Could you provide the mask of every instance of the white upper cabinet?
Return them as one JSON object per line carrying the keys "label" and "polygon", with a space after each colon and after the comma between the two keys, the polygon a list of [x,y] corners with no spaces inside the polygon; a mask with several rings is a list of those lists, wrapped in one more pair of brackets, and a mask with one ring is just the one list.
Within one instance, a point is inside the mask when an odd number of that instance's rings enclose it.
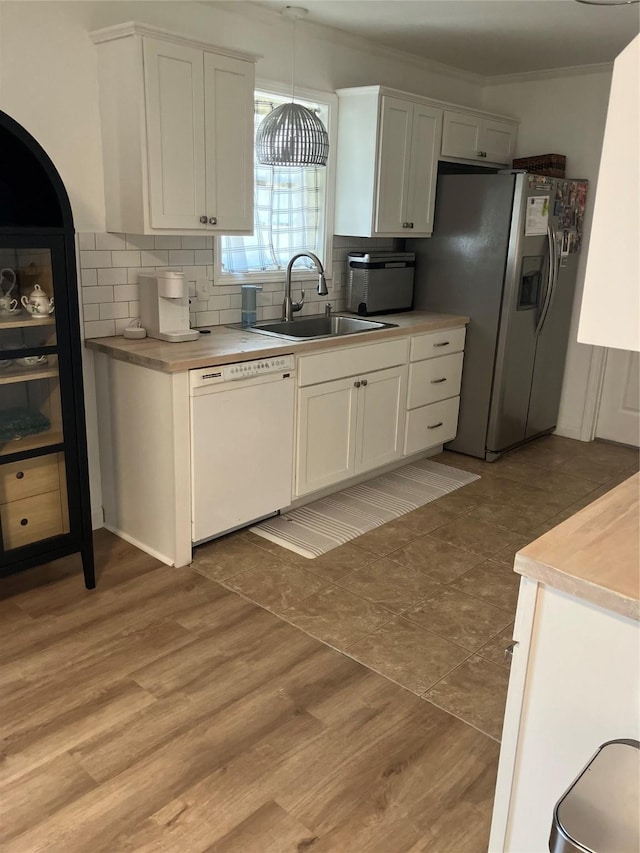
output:
{"label": "white upper cabinet", "polygon": [[107,231],[149,234],[251,233],[253,229],[253,144],[254,56],[217,48],[146,26],[128,24],[94,32],[91,36],[98,46],[99,76],[105,182]]}
{"label": "white upper cabinet", "polygon": [[517,129],[517,123],[498,120],[472,113],[444,110],[441,155],[447,159],[479,161],[504,165],[510,165],[514,154]]}
{"label": "white upper cabinet", "polygon": [[339,90],[339,107],[336,193],[335,234],[355,236],[428,236],[432,232],[438,157],[441,133],[442,110],[409,97],[402,98],[386,93],[379,87],[365,87],[361,89]]}

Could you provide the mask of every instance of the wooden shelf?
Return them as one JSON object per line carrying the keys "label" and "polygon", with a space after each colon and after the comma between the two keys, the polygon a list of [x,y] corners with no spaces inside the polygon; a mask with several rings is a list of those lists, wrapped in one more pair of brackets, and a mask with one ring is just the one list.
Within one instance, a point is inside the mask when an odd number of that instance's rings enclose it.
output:
{"label": "wooden shelf", "polygon": [[7,316],[0,315],[0,330],[6,328],[19,328],[33,326],[42,326],[55,325],[55,320],[54,316],[50,315],[41,318],[35,319],[24,311],[21,311],[16,314]]}
{"label": "wooden shelf", "polygon": [[25,381],[32,381],[47,378],[58,378],[58,368],[47,365],[39,368],[17,367],[0,368],[0,385],[3,385]]}
{"label": "wooden shelf", "polygon": [[61,430],[51,430],[49,431],[27,436],[0,444],[0,457],[50,446],[63,443],[63,434]]}

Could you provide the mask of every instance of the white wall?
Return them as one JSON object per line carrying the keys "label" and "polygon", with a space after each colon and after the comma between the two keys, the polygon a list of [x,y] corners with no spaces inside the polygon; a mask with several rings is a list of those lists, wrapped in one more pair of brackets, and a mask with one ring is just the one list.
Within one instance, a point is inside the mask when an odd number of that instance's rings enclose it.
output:
{"label": "white wall", "polygon": [[482,105],[488,110],[517,115],[521,119],[516,157],[530,156],[551,153],[567,155],[567,178],[587,178],[590,182],[585,221],[585,237],[579,261],[577,284],[557,430],[559,434],[578,439],[591,439],[590,390],[598,381],[600,360],[597,348],[576,342],[594,201],[611,79],[611,70],[585,70],[581,73],[513,78],[485,86]]}
{"label": "white wall", "polygon": [[[262,55],[256,67],[257,77],[289,84],[291,72],[291,24],[278,16],[237,1],[236,8],[214,8],[198,2],[19,2],[0,2],[0,108],[25,127],[44,148],[60,172],[70,197],[77,232],[103,232],[105,227],[104,190],[98,100],[96,49],[88,34],[91,30],[132,20],[155,25],[220,45]],[[363,40],[344,36],[332,30],[303,22],[296,27],[296,84],[329,92],[341,87],[380,84],[470,106],[480,106],[482,94],[480,83],[473,75],[440,73],[433,65],[365,44]],[[92,353],[84,351],[84,366],[90,476],[94,525],[101,524],[101,492]]]}

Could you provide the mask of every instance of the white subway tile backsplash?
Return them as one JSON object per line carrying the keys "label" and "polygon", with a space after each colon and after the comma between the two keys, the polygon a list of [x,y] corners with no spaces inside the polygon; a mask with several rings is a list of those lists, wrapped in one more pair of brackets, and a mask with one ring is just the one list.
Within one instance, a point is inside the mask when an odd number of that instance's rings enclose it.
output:
{"label": "white subway tile backsplash", "polygon": [[115,324],[114,320],[101,320],[99,321],[93,321],[85,322],[84,326],[85,332],[85,336],[90,338],[105,337],[115,335]]}
{"label": "white subway tile backsplash", "polygon": [[194,260],[195,264],[208,265],[212,265],[213,259],[213,249],[196,249],[194,252]]}
{"label": "white subway tile backsplash", "polygon": [[80,264],[82,269],[110,267],[112,266],[112,255],[111,251],[84,251],[80,250]]}
{"label": "white subway tile backsplash", "polygon": [[180,249],[182,247],[181,236],[162,235],[162,236],[155,236],[155,249],[158,250]]}
{"label": "white subway tile backsplash", "polygon": [[129,318],[129,310],[128,303],[124,302],[114,302],[112,303],[104,303],[100,304],[100,320],[105,320]]}
{"label": "white subway tile backsplash", "polygon": [[83,318],[85,322],[90,321],[96,321],[100,319],[100,304],[85,304],[83,307]]}
{"label": "white subway tile backsplash", "polygon": [[139,298],[139,284],[122,284],[114,287],[114,300],[117,302],[122,302],[137,301]]}
{"label": "white subway tile backsplash", "polygon": [[112,267],[128,267],[141,266],[141,255],[140,251],[128,250],[122,251],[112,251]]}
{"label": "white subway tile backsplash", "polygon": [[113,302],[114,298],[114,288],[111,286],[96,286],[83,290],[82,296],[83,300],[83,304],[97,304]]}
{"label": "white subway tile backsplash", "polygon": [[95,237],[96,249],[99,250],[124,250],[126,247],[125,235],[117,233],[96,233]]}
{"label": "white subway tile backsplash", "polygon": [[157,238],[152,235],[136,235],[126,234],[126,248],[130,250],[153,250],[156,246],[156,242]]}
{"label": "white subway tile backsplash", "polygon": [[151,251],[141,251],[141,264],[145,266],[153,267],[168,266],[168,250],[155,250]]}
{"label": "white subway tile backsplash", "polygon": [[195,323],[196,327],[204,327],[218,325],[220,324],[220,311],[210,310],[208,311],[198,311],[195,315]]}
{"label": "white subway tile backsplash", "polygon": [[182,249],[207,249],[207,238],[205,235],[199,236],[183,236],[181,239]]}
{"label": "white subway tile backsplash", "polygon": [[97,285],[97,269],[81,269],[81,281],[82,287],[88,287]]}
{"label": "white subway tile backsplash", "polygon": [[95,242],[96,235],[92,232],[83,232],[78,234],[78,244],[80,250],[95,250],[96,247]]}
{"label": "white subway tile backsplash", "polygon": [[181,266],[194,264],[194,250],[169,250],[169,264]]}
{"label": "white subway tile backsplash", "polygon": [[[121,333],[131,321],[140,315],[138,276],[142,274],[153,275],[157,268],[172,269],[185,272],[185,280],[192,283],[189,304],[191,322],[195,327],[239,323],[241,319],[241,284],[214,286],[214,238],[209,235],[182,237],[178,236],[103,234],[83,233],[78,234],[85,337],[99,337]],[[302,313],[309,316],[323,312],[327,301],[331,302],[334,311],[345,310],[346,255],[349,251],[370,248],[396,248],[392,239],[369,240],[362,238],[334,238],[333,280],[328,281],[330,292],[329,297],[320,297],[316,292],[317,278],[310,272],[311,278],[293,281],[293,299],[299,299],[301,289],[305,289],[307,296]],[[258,318],[267,320],[280,318],[284,293],[284,281],[266,281],[258,295]]]}
{"label": "white subway tile backsplash", "polygon": [[108,269],[101,269],[97,270],[97,284],[101,286],[109,286],[113,285],[126,284],[127,280],[127,273],[126,269],[118,268],[112,268]]}

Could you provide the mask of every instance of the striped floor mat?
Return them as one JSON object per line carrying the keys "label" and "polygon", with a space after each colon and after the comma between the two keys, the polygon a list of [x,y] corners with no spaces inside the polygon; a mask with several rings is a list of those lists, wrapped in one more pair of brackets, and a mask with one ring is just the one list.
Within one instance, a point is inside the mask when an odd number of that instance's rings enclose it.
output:
{"label": "striped floor mat", "polygon": [[286,513],[263,521],[251,528],[252,532],[308,558],[316,557],[372,529],[420,507],[479,478],[474,474],[425,459],[359,484]]}

